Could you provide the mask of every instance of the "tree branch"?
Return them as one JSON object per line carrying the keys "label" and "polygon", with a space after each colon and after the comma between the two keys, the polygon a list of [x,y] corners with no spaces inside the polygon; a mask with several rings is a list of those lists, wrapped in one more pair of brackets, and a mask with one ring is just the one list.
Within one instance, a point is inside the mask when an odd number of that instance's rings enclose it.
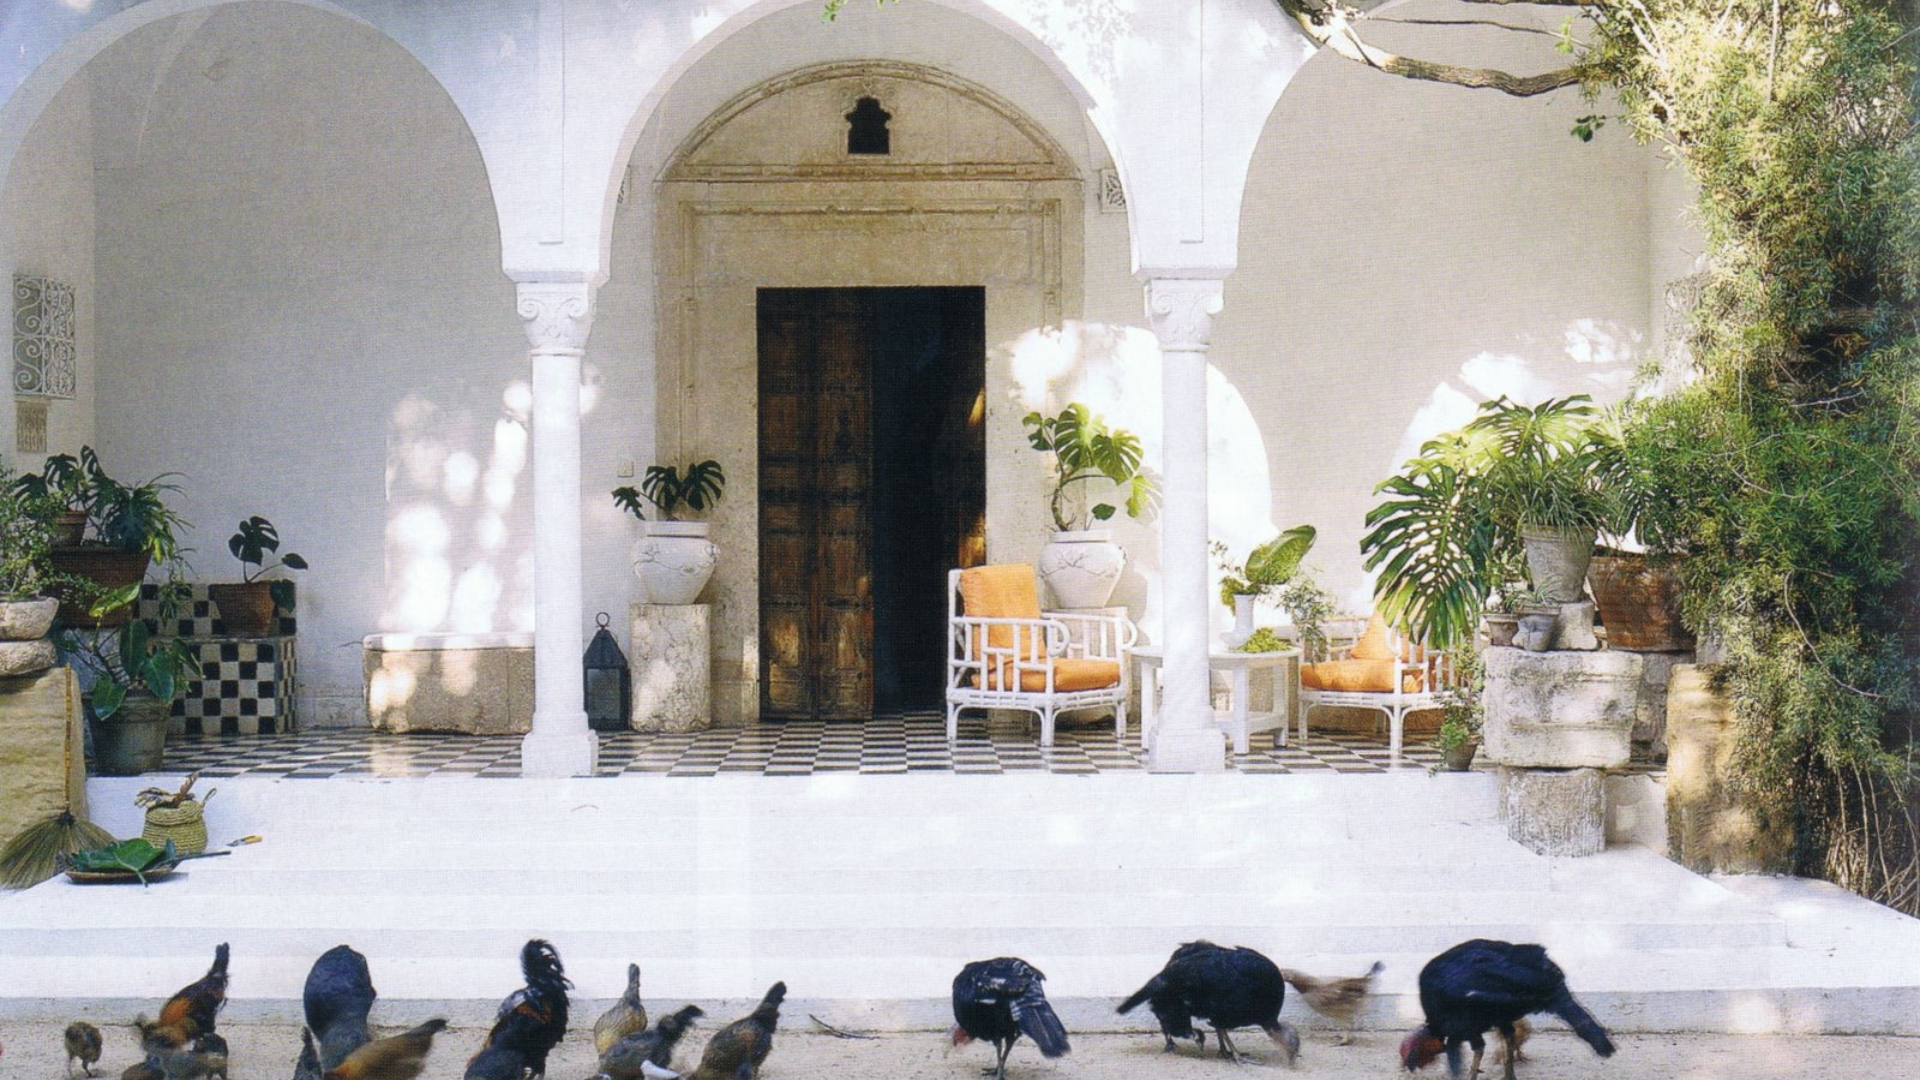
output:
{"label": "tree branch", "polygon": [[[1420,60],[1391,53],[1364,43],[1351,25],[1352,12],[1332,3],[1310,7],[1311,0],[1274,0],[1311,40],[1343,57],[1400,77],[1479,89],[1492,89],[1517,97],[1537,96],[1578,83],[1581,76],[1576,68],[1565,68],[1529,76],[1520,76],[1494,69],[1469,67]],[[1560,6],[1586,6],[1573,0],[1546,0]],[[1523,0],[1467,0],[1476,3],[1517,3]]]}

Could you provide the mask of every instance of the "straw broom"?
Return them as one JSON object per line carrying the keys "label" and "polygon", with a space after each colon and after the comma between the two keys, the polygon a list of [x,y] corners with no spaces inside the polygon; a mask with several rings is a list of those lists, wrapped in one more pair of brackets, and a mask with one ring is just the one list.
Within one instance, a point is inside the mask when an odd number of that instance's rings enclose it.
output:
{"label": "straw broom", "polygon": [[[61,857],[77,851],[111,846],[117,839],[102,828],[74,815],[70,806],[57,815],[27,828],[0,849],[0,888],[25,889],[48,879],[58,872]],[[63,778],[72,776],[72,738],[63,739]]]}

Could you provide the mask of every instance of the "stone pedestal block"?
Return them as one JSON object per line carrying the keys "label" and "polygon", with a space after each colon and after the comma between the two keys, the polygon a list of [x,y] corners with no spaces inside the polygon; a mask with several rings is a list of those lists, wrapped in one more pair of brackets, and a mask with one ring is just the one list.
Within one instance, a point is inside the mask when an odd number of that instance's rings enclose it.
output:
{"label": "stone pedestal block", "polygon": [[1640,655],[1615,651],[1534,653],[1512,648],[1489,648],[1485,653],[1485,719],[1483,752],[1496,764],[1536,768],[1614,768],[1627,764],[1643,665]]}
{"label": "stone pedestal block", "polygon": [[1605,775],[1595,768],[1558,770],[1501,767],[1500,772],[1500,813],[1510,838],[1543,856],[1588,856],[1605,849]]}
{"label": "stone pedestal block", "polygon": [[430,731],[481,734],[524,734],[531,730],[534,696],[534,651],[532,634],[507,632],[486,634],[425,633],[371,635],[364,640],[363,666],[369,719],[374,729],[393,732]]}
{"label": "stone pedestal block", "polygon": [[31,676],[0,678],[0,779],[0,846],[28,827],[68,809],[83,817],[87,814],[80,686],[71,669],[60,666]]}
{"label": "stone pedestal block", "polygon": [[1646,746],[1656,760],[1666,758],[1668,751],[1666,734],[1667,726],[1667,702],[1670,674],[1676,665],[1692,663],[1692,653],[1676,652],[1636,652],[1643,660],[1642,675],[1635,710],[1636,715],[1631,737],[1633,744]]}
{"label": "stone pedestal block", "polygon": [[712,723],[710,660],[710,606],[705,604],[661,605],[634,603],[630,609],[633,679],[633,729],[640,731],[688,732],[707,729]]}
{"label": "stone pedestal block", "polygon": [[1785,830],[1764,830],[1753,813],[1737,801],[1726,782],[1733,753],[1736,724],[1730,702],[1711,687],[1710,667],[1678,663],[1671,668],[1666,709],[1666,735],[1668,746],[1666,807],[1669,853],[1672,858],[1696,872],[1783,873],[1789,869],[1790,834]]}
{"label": "stone pedestal block", "polygon": [[1596,613],[1595,605],[1589,600],[1558,605],[1559,611],[1550,643],[1550,650],[1592,651],[1599,649],[1600,643],[1594,628]]}

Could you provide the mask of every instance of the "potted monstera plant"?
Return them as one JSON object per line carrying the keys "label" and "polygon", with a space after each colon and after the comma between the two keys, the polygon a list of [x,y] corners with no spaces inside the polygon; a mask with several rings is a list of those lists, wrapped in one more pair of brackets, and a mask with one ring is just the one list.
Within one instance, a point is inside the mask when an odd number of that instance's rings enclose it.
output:
{"label": "potted monstera plant", "polygon": [[[632,566],[645,592],[645,602],[666,605],[694,604],[717,565],[718,548],[709,539],[709,523],[678,519],[681,508],[701,513],[718,503],[725,486],[725,472],[718,461],[709,459],[689,464],[683,471],[676,465],[650,465],[637,488],[625,485],[611,492],[615,502],[642,522],[645,535],[634,547]],[[652,504],[658,516],[650,521],[643,512],[642,501]]]}
{"label": "potted monstera plant", "polygon": [[277,612],[294,610],[294,587],[292,581],[281,578],[268,580],[263,576],[276,569],[303,570],[309,568],[306,560],[297,553],[278,554],[280,540],[275,526],[265,517],[254,515],[240,522],[235,533],[228,540],[228,551],[243,564],[243,580],[239,583],[223,583],[208,585],[208,592],[227,630],[241,637],[262,637],[272,633]]}
{"label": "potted monstera plant", "polygon": [[[1055,471],[1048,505],[1056,531],[1038,560],[1037,573],[1051,592],[1058,607],[1068,609],[1102,607],[1108,602],[1125,568],[1125,551],[1112,542],[1111,531],[1094,523],[1109,521],[1123,506],[1130,517],[1139,517],[1152,504],[1158,486],[1143,465],[1143,447],[1137,434],[1108,425],[1104,419],[1076,401],[1052,417],[1033,411],[1022,419],[1031,448],[1050,455]],[[1111,489],[1121,502],[1093,501],[1089,491]]]}
{"label": "potted monstera plant", "polygon": [[1220,594],[1222,601],[1234,610],[1236,626],[1221,636],[1228,648],[1240,648],[1254,633],[1253,621],[1255,604],[1262,597],[1277,592],[1294,579],[1318,535],[1312,525],[1302,525],[1283,531],[1272,539],[1253,548],[1242,564],[1227,560],[1228,549],[1222,544],[1214,544],[1215,555],[1223,572]]}
{"label": "potted monstera plant", "polygon": [[[199,672],[195,654],[176,636],[154,633],[143,619],[132,619],[120,628],[100,631],[64,630],[57,635],[61,651],[93,677],[85,702],[93,723],[95,770],[101,775],[134,775],[163,767],[168,719],[172,706]],[[164,613],[178,608],[164,597],[184,595],[185,585],[174,579],[163,585],[163,625],[171,621]]]}
{"label": "potted monstera plant", "polygon": [[55,545],[50,554],[51,567],[62,576],[57,588],[61,601],[57,619],[65,625],[116,626],[128,621],[146,573],[153,563],[172,563],[180,553],[177,534],[186,524],[166,501],[180,490],[171,478],[178,474],[164,473],[138,484],[126,484],[108,476],[91,446],[85,446],[77,458],[62,454],[48,460],[40,475],[23,475],[14,486],[29,495],[53,499],[69,510],[77,508],[85,512],[84,540],[76,546]]}

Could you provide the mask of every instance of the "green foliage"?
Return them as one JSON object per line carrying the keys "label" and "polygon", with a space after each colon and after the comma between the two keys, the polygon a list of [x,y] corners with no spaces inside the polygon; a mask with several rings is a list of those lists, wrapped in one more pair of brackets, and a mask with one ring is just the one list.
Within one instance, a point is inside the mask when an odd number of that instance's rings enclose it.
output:
{"label": "green foliage", "polygon": [[[1143,466],[1143,447],[1137,434],[1111,427],[1082,403],[1071,403],[1053,418],[1033,411],[1021,419],[1033,449],[1053,455],[1057,475],[1049,504],[1057,531],[1085,530],[1093,520],[1108,521],[1117,511],[1112,504],[1103,502],[1087,507],[1083,484],[1103,478],[1125,491],[1124,505],[1129,516],[1138,517],[1148,509],[1157,494],[1157,484]],[[1078,496],[1078,510],[1069,510],[1066,500],[1070,492]]]}
{"label": "green foliage", "polygon": [[1485,710],[1482,694],[1484,689],[1484,668],[1482,655],[1470,640],[1452,654],[1455,683],[1444,691],[1442,722],[1436,733],[1435,744],[1443,753],[1479,738],[1484,724]]}
{"label": "green foliage", "polygon": [[1319,584],[1313,571],[1305,569],[1280,589],[1277,599],[1279,607],[1288,614],[1297,631],[1304,662],[1320,662],[1329,658],[1328,642],[1323,625],[1336,614],[1335,599]]}
{"label": "green foliage", "polygon": [[1640,534],[1655,551],[1680,554],[1688,625],[1714,630],[1729,653],[1723,681],[1740,721],[1737,784],[1766,817],[1793,830],[1798,872],[1827,874],[1870,897],[1920,911],[1914,816],[1886,810],[1917,798],[1910,758],[1920,699],[1920,399],[1920,150],[1916,150],[1914,7],[1891,0],[1737,0],[1717,4],[1667,0],[1645,4],[1589,6],[1595,29],[1581,56],[1591,94],[1612,93],[1636,135],[1663,142],[1695,183],[1709,258],[1688,341],[1698,377],[1675,395],[1636,406],[1624,421],[1617,467],[1634,473]]}
{"label": "green foliage", "polygon": [[1246,653],[1260,653],[1280,651],[1288,646],[1270,627],[1259,627],[1236,649]]}
{"label": "green foliage", "polygon": [[118,871],[133,873],[143,885],[147,883],[146,874],[169,869],[182,860],[172,840],[166,840],[163,847],[157,847],[142,837],[115,842],[111,846],[74,852],[67,858],[75,870],[96,873]]}
{"label": "green foliage", "polygon": [[[280,542],[276,527],[262,516],[254,515],[240,522],[227,544],[230,554],[243,563],[243,582],[250,583],[268,571],[282,567],[292,570],[306,570],[309,564],[297,553],[289,552],[270,563],[265,562],[267,556],[278,551]],[[276,580],[269,583],[276,606],[283,610],[292,610],[294,602],[294,592],[291,581]]]}
{"label": "green foliage", "polygon": [[718,503],[724,489],[725,479],[723,468],[716,460],[709,459],[689,465],[683,476],[677,466],[652,465],[646,470],[638,490],[631,486],[619,487],[612,492],[615,502],[639,519],[646,520],[639,502],[642,498],[655,505],[664,520],[675,520],[676,509],[683,503],[693,511],[705,511]]}
{"label": "green foliage", "polygon": [[1223,574],[1220,593],[1222,603],[1231,606],[1235,596],[1265,596],[1277,590],[1293,579],[1318,536],[1312,525],[1300,525],[1284,531],[1273,539],[1253,548],[1243,565],[1226,561],[1227,549],[1219,543],[1211,546]]}
{"label": "green foliage", "polygon": [[10,598],[25,599],[40,595],[53,576],[50,558],[53,518],[58,506],[49,498],[28,493],[15,484],[11,468],[0,460],[0,599]]}
{"label": "green foliage", "polygon": [[85,511],[89,536],[93,541],[127,551],[146,551],[155,561],[169,561],[181,554],[176,535],[189,524],[166,504],[167,497],[181,490],[170,478],[179,474],[163,473],[139,484],[129,485],[113,479],[103,469],[93,448],[84,445],[79,456],[57,455],[47,458],[40,474],[23,476],[14,482],[16,490],[32,497],[51,499],[64,509]]}
{"label": "green foliage", "polygon": [[[119,628],[98,630],[58,627],[53,637],[63,658],[94,676],[87,698],[96,718],[104,720],[118,710],[129,694],[145,692],[165,703],[173,702],[200,673],[196,655],[175,635],[154,632],[145,620],[136,617]],[[176,560],[167,564],[168,577],[158,588],[157,626],[169,627],[177,623],[179,610],[192,593],[182,575],[185,567]],[[96,615],[131,602],[133,598],[117,591],[95,600],[91,608]]]}

